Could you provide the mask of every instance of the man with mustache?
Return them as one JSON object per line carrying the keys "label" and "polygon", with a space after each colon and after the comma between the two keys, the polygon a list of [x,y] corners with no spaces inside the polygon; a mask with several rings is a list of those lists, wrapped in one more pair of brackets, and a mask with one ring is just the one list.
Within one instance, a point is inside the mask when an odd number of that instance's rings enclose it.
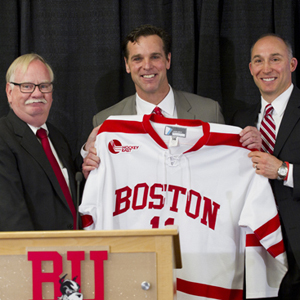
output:
{"label": "man with mustache", "polygon": [[69,146],[64,136],[52,125],[47,122],[48,115],[53,101],[52,97],[54,76],[51,68],[42,57],[36,54],[26,54],[19,57],[11,64],[6,75],[6,92],[9,104],[11,108],[7,116],[0,119],[0,208],[1,212],[0,225],[0,231],[55,230],[61,230],[76,229],[76,208],[73,200],[76,194],[75,181],[75,168],[73,163]]}

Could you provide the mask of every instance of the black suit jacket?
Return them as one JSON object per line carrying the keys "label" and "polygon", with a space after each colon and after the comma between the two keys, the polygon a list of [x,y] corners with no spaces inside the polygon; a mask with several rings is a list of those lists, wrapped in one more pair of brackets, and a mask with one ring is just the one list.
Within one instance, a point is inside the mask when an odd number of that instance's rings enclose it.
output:
{"label": "black suit jacket", "polygon": [[[279,211],[287,239],[295,258],[299,269],[300,269],[300,91],[295,85],[293,91],[287,105],[277,136],[273,155],[279,159],[293,164],[294,169],[293,172],[294,188],[290,188],[283,185],[283,181],[275,180],[270,180],[271,185],[279,208]],[[232,123],[243,128],[249,125],[255,126],[260,109],[261,103],[253,106],[248,109],[239,111],[235,114]]]}
{"label": "black suit jacket", "polygon": [[[67,230],[73,228],[73,220],[72,215],[52,168],[40,143],[28,125],[16,116],[11,109],[8,116],[0,119],[0,209],[1,213],[0,220],[0,231],[46,230]],[[51,124],[47,123],[50,138],[63,165],[67,168],[69,176],[72,198],[76,199],[75,176],[75,169],[68,144],[66,140],[60,132]]]}

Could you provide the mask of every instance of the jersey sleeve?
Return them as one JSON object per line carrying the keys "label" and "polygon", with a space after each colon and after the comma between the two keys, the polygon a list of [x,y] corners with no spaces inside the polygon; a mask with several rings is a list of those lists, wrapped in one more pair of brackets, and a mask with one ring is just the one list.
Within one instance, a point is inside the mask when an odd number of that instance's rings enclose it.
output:
{"label": "jersey sleeve", "polygon": [[277,296],[280,284],[287,270],[287,262],[279,217],[275,201],[268,179],[262,176],[255,174],[249,185],[245,202],[240,218],[239,223],[245,233],[245,253],[246,285],[246,295],[250,298],[273,297]]}

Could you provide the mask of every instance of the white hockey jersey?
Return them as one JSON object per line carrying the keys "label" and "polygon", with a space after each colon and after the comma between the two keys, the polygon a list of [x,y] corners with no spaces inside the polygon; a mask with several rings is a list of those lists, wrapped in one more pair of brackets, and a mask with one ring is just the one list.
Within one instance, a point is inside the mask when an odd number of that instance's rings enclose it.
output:
{"label": "white hockey jersey", "polygon": [[[109,230],[116,229],[139,229],[160,228],[171,224],[178,225],[179,231],[183,268],[177,271],[177,299],[220,299],[225,300],[242,299],[245,255],[246,249],[247,296],[252,298],[277,296],[280,282],[286,271],[286,261],[279,219],[273,195],[267,179],[256,174],[251,161],[248,157],[249,150],[241,146],[239,139],[240,128],[231,126],[203,122],[199,120],[168,119],[157,115],[146,115],[142,116],[112,116],[101,125],[95,144],[101,162],[99,168],[91,172],[85,186],[82,202],[79,209],[85,223],[85,229]],[[271,275],[264,269],[271,265]]]}

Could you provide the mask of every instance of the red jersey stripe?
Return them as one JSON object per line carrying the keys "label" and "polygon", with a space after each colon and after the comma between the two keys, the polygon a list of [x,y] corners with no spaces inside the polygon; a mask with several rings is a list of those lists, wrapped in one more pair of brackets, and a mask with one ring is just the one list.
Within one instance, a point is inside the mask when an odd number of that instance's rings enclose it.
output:
{"label": "red jersey stripe", "polygon": [[282,239],[280,242],[272,246],[267,249],[270,254],[274,257],[275,257],[285,252],[285,247]]}
{"label": "red jersey stripe", "polygon": [[266,223],[260,227],[256,230],[255,229],[255,233],[259,238],[260,240],[267,236],[268,235],[276,231],[280,226],[280,221],[278,213],[276,216]]}
{"label": "red jersey stripe", "polygon": [[247,234],[246,237],[246,247],[249,247],[262,246],[259,240],[256,236],[255,234]]}
{"label": "red jersey stripe", "polygon": [[177,290],[181,292],[196,296],[209,298],[223,300],[242,300],[243,298],[243,290],[235,289],[230,289],[214,286],[193,282],[188,281],[178,278],[177,279]]}

